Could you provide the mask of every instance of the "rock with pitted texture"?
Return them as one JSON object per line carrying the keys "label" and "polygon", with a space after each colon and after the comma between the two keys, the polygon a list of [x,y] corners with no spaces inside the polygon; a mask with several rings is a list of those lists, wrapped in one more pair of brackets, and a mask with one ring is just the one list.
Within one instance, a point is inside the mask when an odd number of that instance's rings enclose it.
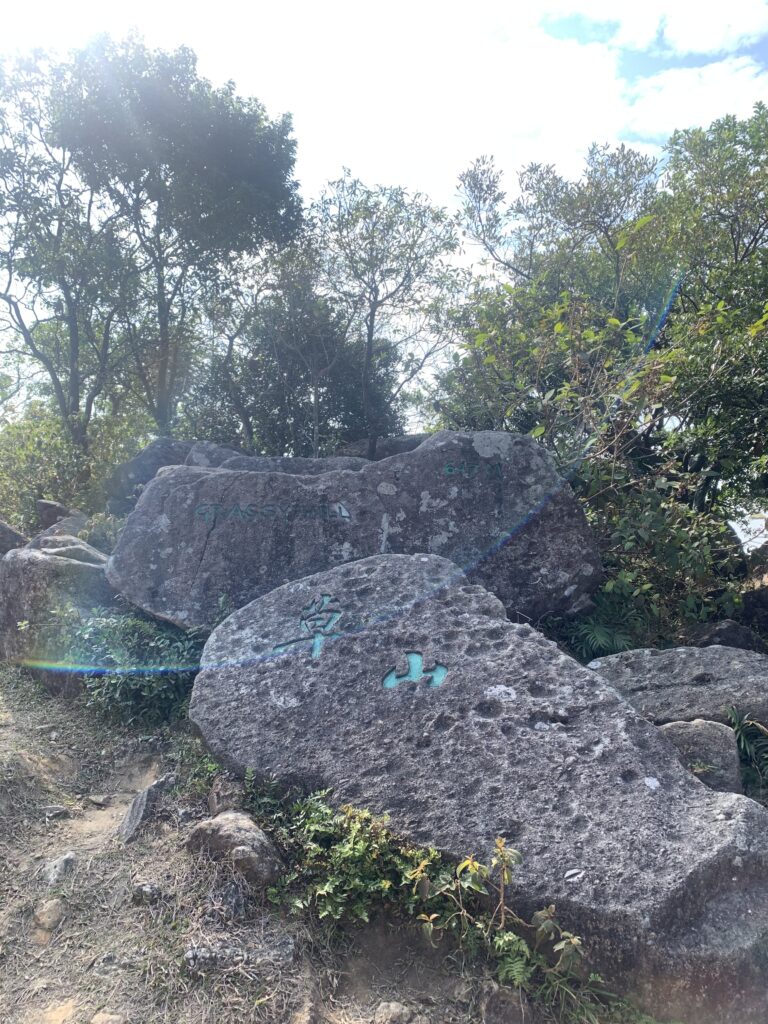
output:
{"label": "rock with pitted texture", "polygon": [[262,888],[274,883],[284,872],[285,866],[273,842],[249,816],[241,812],[230,810],[221,813],[196,825],[185,844],[190,852],[203,852],[215,859],[226,859],[242,874],[249,883]]}
{"label": "rock with pitted texture", "polygon": [[561,924],[585,937],[593,965],[607,974],[612,984],[637,991],[648,1009],[693,1024],[723,1024],[764,1019],[768,1011],[762,951],[768,932],[768,812],[752,800],[707,789],[682,766],[672,745],[598,674],[579,665],[529,626],[509,623],[500,602],[484,589],[470,584],[449,561],[428,555],[370,557],[284,586],[232,614],[208,638],[189,711],[216,759],[238,773],[308,790],[329,788],[335,805],[351,804],[389,815],[394,832],[458,858],[471,854],[489,862],[497,835],[524,854],[508,893],[515,909],[528,915],[554,902]]}
{"label": "rock with pitted texture", "polygon": [[224,600],[236,608],[290,580],[377,553],[432,553],[445,556],[466,569],[473,582],[481,583],[500,597],[509,613],[535,620],[548,613],[570,614],[584,607],[600,578],[600,561],[594,537],[567,483],[558,476],[549,454],[528,436],[489,432],[461,434],[446,431],[433,435],[414,451],[369,464],[355,472],[334,470],[315,477],[177,466],[161,470],[146,489],[121,534],[107,570],[110,581],[127,599],[150,613],[185,627],[212,625]]}
{"label": "rock with pitted texture", "polygon": [[657,724],[701,718],[728,724],[728,708],[735,706],[738,711],[768,723],[768,656],[755,652],[720,646],[710,646],[705,648],[686,647],[663,650],[653,649],[636,649],[594,660],[587,665],[620,691],[645,717]]}

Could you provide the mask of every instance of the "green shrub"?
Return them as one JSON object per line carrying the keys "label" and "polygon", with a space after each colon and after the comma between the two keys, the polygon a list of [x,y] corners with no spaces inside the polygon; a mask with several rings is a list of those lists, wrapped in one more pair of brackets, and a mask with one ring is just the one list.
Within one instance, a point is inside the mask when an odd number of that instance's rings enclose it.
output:
{"label": "green shrub", "polygon": [[87,703],[123,720],[165,721],[179,714],[189,694],[197,671],[205,638],[199,631],[185,632],[170,624],[151,619],[134,609],[95,609],[86,613],[70,608],[56,611],[38,637],[38,647],[44,660],[82,672]]}
{"label": "green shrub", "polygon": [[125,523],[126,517],[115,516],[105,512],[100,512],[91,516],[83,529],[79,532],[78,536],[94,547],[106,554],[111,554],[115,547],[119,535]]}
{"label": "green shrub", "polygon": [[465,956],[487,962],[501,983],[521,989],[546,1010],[547,1018],[567,1024],[655,1024],[652,1020],[606,990],[600,977],[586,969],[581,939],[558,925],[554,905],[543,909],[526,922],[508,906],[507,893],[519,855],[498,838],[490,867],[470,857],[455,865],[433,849],[423,849],[404,842],[390,833],[387,820],[347,806],[335,811],[321,792],[295,799],[281,797],[273,790],[259,789],[247,775],[247,808],[279,844],[291,868],[267,894],[273,902],[290,907],[294,913],[312,913],[331,924],[342,920],[368,921],[375,911],[386,910],[420,924],[433,944],[450,936]]}

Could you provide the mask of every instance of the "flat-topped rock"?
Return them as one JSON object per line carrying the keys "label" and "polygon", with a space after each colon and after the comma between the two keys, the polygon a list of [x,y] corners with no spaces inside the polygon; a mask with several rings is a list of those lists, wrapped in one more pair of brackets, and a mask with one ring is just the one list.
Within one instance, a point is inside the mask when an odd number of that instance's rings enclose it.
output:
{"label": "flat-topped rock", "polygon": [[362,466],[358,471],[334,470],[317,476],[180,467],[162,469],[146,489],[119,538],[108,568],[109,579],[130,601],[149,612],[183,626],[208,626],[215,621],[223,598],[236,608],[292,579],[376,553],[435,553],[449,558],[502,599],[509,612],[535,621],[550,611],[568,615],[583,607],[600,579],[600,562],[594,537],[567,483],[559,477],[547,452],[527,436],[488,432],[461,434],[446,431],[433,435],[414,451]]}
{"label": "flat-topped rock", "polygon": [[768,656],[756,652],[715,645],[702,648],[686,647],[663,650],[651,649],[637,649],[594,660],[587,665],[622,693],[648,719],[658,724],[675,721],[689,721],[700,718],[728,724],[727,711],[731,706],[764,722],[768,722]]}
{"label": "flat-topped rock", "polygon": [[527,914],[555,902],[560,922],[584,936],[594,964],[614,982],[638,991],[649,1010],[694,1024],[723,1024],[764,1019],[768,1006],[761,949],[768,936],[768,811],[745,797],[709,791],[680,764],[675,749],[598,674],[585,669],[530,627],[507,622],[501,604],[482,588],[470,585],[447,560],[426,556],[377,556],[290,583],[234,613],[210,635],[193,692],[189,712],[218,761],[241,773],[307,789],[330,788],[335,804],[349,803],[390,815],[393,831],[459,858],[471,853],[488,862],[497,836],[504,836],[525,858],[512,883],[512,905]]}
{"label": "flat-topped rock", "polygon": [[334,456],[316,459],[300,457],[240,456],[228,459],[221,463],[222,468],[232,470],[241,470],[253,472],[276,472],[312,476],[319,475],[336,470],[358,470],[369,464],[368,460],[361,458]]}

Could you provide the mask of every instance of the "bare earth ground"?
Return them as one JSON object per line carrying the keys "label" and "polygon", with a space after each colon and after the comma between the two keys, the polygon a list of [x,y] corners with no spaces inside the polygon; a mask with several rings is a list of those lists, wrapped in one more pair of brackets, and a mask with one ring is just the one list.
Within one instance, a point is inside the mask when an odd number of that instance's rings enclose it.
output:
{"label": "bare earth ground", "polygon": [[[406,1003],[411,1024],[449,1024],[479,1020],[477,1004],[482,979],[468,979],[455,963],[428,948],[416,932],[398,931],[384,922],[333,939],[319,928],[283,916],[219,866],[191,858],[181,846],[193,823],[209,815],[203,793],[173,790],[133,844],[122,845],[115,833],[134,795],[164,772],[178,770],[167,739],[106,725],[87,709],[47,695],[23,672],[4,670],[0,678],[0,1024],[290,1024],[370,1024],[381,1001]],[[74,869],[53,885],[43,875],[48,862],[70,851],[76,855]],[[65,808],[67,816],[56,817],[55,805]]]}

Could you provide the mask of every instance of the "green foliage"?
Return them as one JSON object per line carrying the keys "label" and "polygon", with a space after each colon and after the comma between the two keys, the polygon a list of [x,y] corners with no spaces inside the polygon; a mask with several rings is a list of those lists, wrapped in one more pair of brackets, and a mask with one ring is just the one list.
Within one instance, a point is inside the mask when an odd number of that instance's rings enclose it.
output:
{"label": "green foliage", "polygon": [[98,512],[91,516],[83,529],[79,532],[78,536],[94,547],[106,554],[111,554],[116,544],[117,540],[125,522],[125,517],[115,516],[105,512]]}
{"label": "green foliage", "polygon": [[33,402],[28,405],[22,416],[0,426],[0,516],[22,530],[34,532],[38,527],[35,501],[39,498],[51,499],[87,512],[103,508],[104,499],[103,484],[116,464],[133,456],[145,440],[143,419],[133,417],[111,417],[97,420],[92,424],[90,445],[87,450],[73,443],[56,415],[51,414],[44,402]]}
{"label": "green foliage", "polygon": [[248,809],[279,844],[291,869],[268,894],[273,901],[288,906],[296,913],[310,912],[329,922],[369,920],[374,912],[385,910],[420,923],[431,942],[449,941],[466,955],[489,963],[501,983],[522,989],[564,1024],[654,1024],[605,989],[601,978],[585,970],[581,939],[559,926],[552,905],[525,921],[508,906],[506,895],[520,856],[499,838],[489,867],[468,856],[460,864],[451,864],[435,850],[415,847],[396,838],[389,830],[387,820],[350,807],[336,811],[328,805],[325,792],[295,799],[280,797],[276,791],[256,785],[250,772],[246,778]]}
{"label": "green foliage", "polygon": [[69,608],[56,611],[37,637],[38,656],[42,662],[52,663],[82,673],[87,703],[116,718],[129,721],[163,722],[180,713],[189,694],[197,671],[205,637],[197,631],[185,632],[169,624],[153,620],[135,610],[96,609],[84,612]]}
{"label": "green foliage", "polygon": [[735,733],[742,766],[742,774],[745,792],[762,799],[768,786],[768,728],[747,714],[740,713],[734,706],[728,709],[728,718]]}

